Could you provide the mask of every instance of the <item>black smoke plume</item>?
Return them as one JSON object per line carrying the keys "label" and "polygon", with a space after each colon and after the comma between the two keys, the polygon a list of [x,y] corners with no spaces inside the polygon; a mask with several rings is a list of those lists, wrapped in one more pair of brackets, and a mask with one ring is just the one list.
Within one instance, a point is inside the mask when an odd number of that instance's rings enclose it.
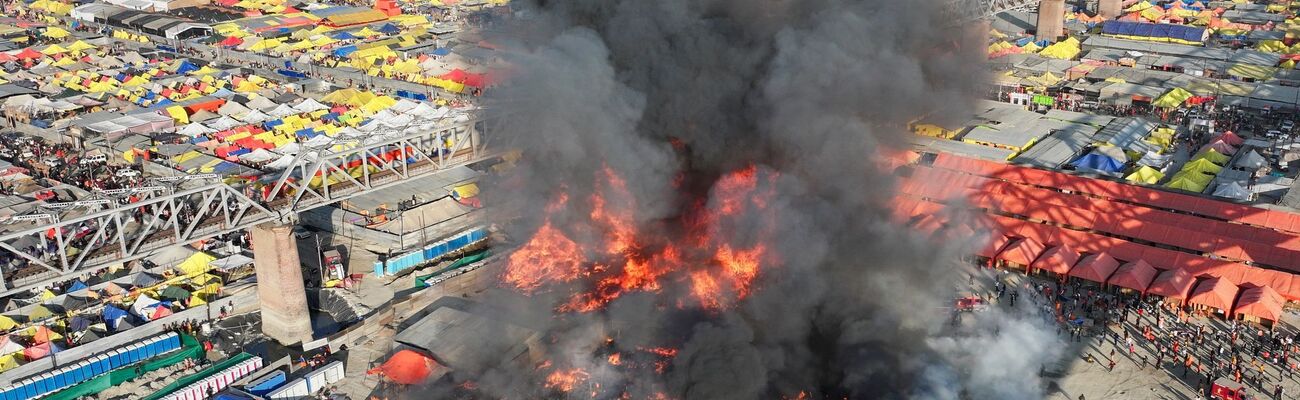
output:
{"label": "black smoke plume", "polygon": [[[940,0],[535,0],[495,39],[512,43],[509,60],[516,72],[509,83],[491,93],[489,104],[503,125],[492,132],[494,144],[522,149],[524,157],[487,195],[502,224],[517,241],[525,240],[540,223],[545,207],[562,190],[570,199],[557,225],[581,224],[590,207],[584,201],[601,169],[607,166],[626,180],[645,229],[683,214],[691,198],[706,198],[714,178],[752,164],[774,178],[777,235],[770,241],[782,264],[764,267],[753,293],[731,309],[713,313],[674,305],[663,297],[682,293],[671,280],[661,293],[627,293],[598,313],[558,314],[553,309],[560,295],[522,295],[505,288],[482,296],[482,301],[521,314],[545,334],[544,357],[555,364],[580,368],[590,375],[580,389],[564,395],[545,385],[546,373],[529,363],[503,362],[451,374],[451,384],[472,382],[477,397],[523,399],[564,397],[710,399],[849,398],[1038,398],[1037,364],[1012,362],[1003,367],[989,361],[1021,358],[1008,343],[1049,340],[1020,325],[991,336],[945,337],[941,328],[948,319],[955,283],[966,280],[953,249],[887,222],[895,178],[875,162],[887,148],[905,147],[906,124],[919,118],[943,123],[961,120],[982,80],[983,33],[966,27],[946,17]],[[667,362],[658,368],[613,368],[605,358],[614,351],[640,363]],[[641,350],[663,346],[680,349],[666,362]],[[420,395],[453,396],[447,384]],[[1001,368],[1008,374],[970,372],[970,367]],[[1011,388],[990,379],[1019,374]],[[967,345],[985,346],[997,354],[988,357]],[[497,349],[483,346],[483,360],[492,360]]]}

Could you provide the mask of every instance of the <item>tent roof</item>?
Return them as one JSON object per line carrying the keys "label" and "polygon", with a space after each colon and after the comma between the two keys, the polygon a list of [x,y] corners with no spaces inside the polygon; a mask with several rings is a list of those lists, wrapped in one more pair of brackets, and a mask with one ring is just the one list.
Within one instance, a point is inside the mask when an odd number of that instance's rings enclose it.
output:
{"label": "tent roof", "polygon": [[1278,292],[1268,286],[1259,286],[1246,289],[1241,292],[1241,296],[1233,313],[1238,313],[1255,316],[1266,320],[1276,321],[1280,320],[1283,312],[1283,308],[1282,304],[1284,301]]}
{"label": "tent roof", "polygon": [[1021,238],[1005,248],[1003,251],[998,254],[997,259],[1022,265],[1028,266],[1032,264],[1045,249],[1045,246],[1030,238]]}
{"label": "tent roof", "polygon": [[1144,293],[1157,274],[1157,270],[1144,260],[1138,260],[1124,264],[1117,269],[1107,282],[1108,284],[1136,290]]}
{"label": "tent roof", "polygon": [[988,258],[993,258],[998,255],[1000,250],[1008,244],[1011,240],[1010,238],[998,232],[990,232],[990,238],[984,245],[975,252],[977,256]]}
{"label": "tent roof", "polygon": [[1189,297],[1188,302],[1192,304],[1207,306],[1224,310],[1231,310],[1233,302],[1238,292],[1239,288],[1224,278],[1217,277],[1202,281],[1196,286]]}
{"label": "tent roof", "polygon": [[1238,167],[1259,169],[1267,165],[1267,160],[1253,149],[1238,158],[1233,164]]}
{"label": "tent roof", "polygon": [[1069,270],[1076,264],[1079,258],[1079,254],[1066,245],[1060,245],[1047,250],[1036,260],[1030,265],[1034,269],[1045,270],[1063,275],[1068,274]]}
{"label": "tent roof", "polygon": [[1069,272],[1069,276],[1075,277],[1101,283],[1107,282],[1107,278],[1119,267],[1119,262],[1105,252],[1094,254],[1090,254],[1079,261],[1079,263]]}
{"label": "tent roof", "polygon": [[1235,181],[1229,181],[1231,182],[1222,183],[1215,189],[1213,195],[1219,197],[1230,198],[1240,200],[1249,200],[1251,196],[1251,192],[1243,187]]}
{"label": "tent roof", "polygon": [[382,365],[368,371],[367,374],[382,374],[385,379],[395,383],[408,385],[419,384],[424,382],[431,377],[436,377],[435,372],[445,372],[445,368],[437,364],[431,357],[409,349],[403,349],[394,354]]}

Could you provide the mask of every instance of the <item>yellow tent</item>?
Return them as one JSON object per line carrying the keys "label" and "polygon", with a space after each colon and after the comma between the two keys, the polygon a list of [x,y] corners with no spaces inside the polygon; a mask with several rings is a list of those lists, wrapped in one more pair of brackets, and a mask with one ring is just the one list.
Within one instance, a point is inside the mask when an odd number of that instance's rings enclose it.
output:
{"label": "yellow tent", "polygon": [[456,186],[453,191],[458,198],[470,198],[478,195],[480,190],[478,186],[474,183],[470,183],[464,185]]}
{"label": "yellow tent", "polygon": [[94,45],[91,45],[81,40],[78,40],[70,45],[66,48],[70,51],[83,51],[96,48]]}
{"label": "yellow tent", "polygon": [[1185,164],[1181,170],[1181,172],[1189,173],[1194,172],[1203,174],[1212,174],[1205,176],[1209,177],[1213,174],[1217,174],[1222,168],[1222,167],[1213,163],[1209,160],[1204,158],[1197,158]]}
{"label": "yellow tent", "polygon": [[247,49],[253,51],[264,51],[276,48],[283,43],[278,39],[265,39],[254,44]]}
{"label": "yellow tent", "polygon": [[1202,192],[1205,188],[1205,184],[1196,182],[1183,174],[1178,174],[1169,182],[1164,187],[1183,190],[1191,192]]}
{"label": "yellow tent", "polygon": [[1156,99],[1152,104],[1158,107],[1169,108],[1175,108],[1181,106],[1185,101],[1193,96],[1193,94],[1181,88],[1175,88]]}
{"label": "yellow tent", "polygon": [[[1194,157],[1193,160],[1205,159],[1214,164],[1220,165],[1224,165],[1232,158],[1213,149],[1208,149]],[[1192,161],[1188,161],[1190,165]]]}
{"label": "yellow tent", "polygon": [[57,44],[53,44],[40,51],[42,54],[49,55],[64,53],[68,52],[67,49]]}
{"label": "yellow tent", "polygon": [[167,108],[166,107],[166,112],[175,120],[177,124],[188,124],[189,122],[188,115],[183,106],[172,106]]}
{"label": "yellow tent", "polygon": [[1249,64],[1233,64],[1227,71],[1229,75],[1237,77],[1259,80],[1265,80],[1271,78],[1276,73],[1276,68]]}
{"label": "yellow tent", "polygon": [[14,327],[18,326],[18,323],[10,317],[4,315],[0,315],[0,331],[7,331],[14,328]]}
{"label": "yellow tent", "polygon": [[42,34],[43,37],[54,38],[56,39],[68,37],[70,34],[69,32],[61,28],[57,27],[48,27]]}
{"label": "yellow tent", "polygon": [[362,30],[355,32],[354,36],[361,37],[368,37],[381,35],[381,33],[376,31],[372,30],[367,26],[362,29]]}
{"label": "yellow tent", "polygon": [[1157,170],[1148,166],[1143,166],[1124,177],[1128,181],[1134,183],[1154,184],[1164,177],[1164,174]]}
{"label": "yellow tent", "polygon": [[184,275],[189,276],[197,276],[209,270],[209,263],[217,258],[204,252],[196,252],[175,267],[179,271]]}
{"label": "yellow tent", "polygon": [[0,357],[0,371],[6,371],[22,365],[21,352],[18,352],[1,356]]}

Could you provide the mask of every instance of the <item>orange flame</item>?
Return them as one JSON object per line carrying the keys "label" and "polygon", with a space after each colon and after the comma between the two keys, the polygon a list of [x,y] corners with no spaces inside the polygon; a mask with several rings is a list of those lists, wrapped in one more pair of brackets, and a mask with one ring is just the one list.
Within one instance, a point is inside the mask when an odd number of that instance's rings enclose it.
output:
{"label": "orange flame", "polygon": [[585,370],[575,368],[574,369],[560,370],[555,371],[548,375],[544,386],[549,389],[557,390],[563,392],[570,392],[578,385],[587,380],[589,375]]}
{"label": "orange flame", "polygon": [[535,290],[548,280],[570,281],[580,278],[583,258],[578,244],[566,236],[547,220],[529,240],[509,257],[503,280],[527,293]]}
{"label": "orange flame", "polygon": [[[573,227],[602,239],[588,247],[578,244],[552,225],[549,218],[530,240],[510,255],[503,281],[526,294],[532,293],[548,283],[573,281],[590,276],[594,278],[585,289],[579,290],[556,307],[559,312],[590,312],[603,309],[608,303],[628,292],[660,292],[664,277],[671,275],[688,282],[691,296],[702,308],[713,310],[729,307],[748,295],[763,266],[774,262],[764,243],[774,228],[770,217],[762,219],[769,227],[761,229],[758,244],[738,245],[731,243],[735,228],[728,225],[733,219],[756,213],[766,214],[771,188],[759,191],[759,171],[755,165],[719,177],[711,192],[711,201],[706,207],[702,203],[683,219],[689,240],[681,241],[644,234],[636,222],[636,201],[627,189],[627,183],[607,166],[597,176],[596,189],[590,196],[589,224]],[[548,215],[559,212],[568,204],[566,196],[561,195],[546,208]]]}
{"label": "orange flame", "polygon": [[620,353],[614,353],[609,355],[607,359],[609,363],[610,364],[616,366],[621,365],[622,362]]}

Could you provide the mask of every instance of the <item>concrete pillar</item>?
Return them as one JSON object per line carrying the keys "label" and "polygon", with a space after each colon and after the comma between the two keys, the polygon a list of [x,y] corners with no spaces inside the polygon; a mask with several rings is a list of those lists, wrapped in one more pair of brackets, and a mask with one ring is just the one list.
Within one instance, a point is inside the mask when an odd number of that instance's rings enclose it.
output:
{"label": "concrete pillar", "polygon": [[1039,4],[1036,34],[1036,39],[1054,41],[1063,34],[1064,28],[1064,10],[1065,4],[1064,0],[1040,0]]}
{"label": "concrete pillar", "polygon": [[1123,0],[1099,0],[1097,12],[1100,17],[1108,19],[1114,19],[1121,15],[1123,8]]}
{"label": "concrete pillar", "polygon": [[254,251],[255,268],[257,276],[257,289],[261,305],[262,330],[265,335],[285,345],[289,345],[312,340],[312,331],[301,267],[296,243],[292,233],[292,224],[265,223],[251,228],[251,239]]}

